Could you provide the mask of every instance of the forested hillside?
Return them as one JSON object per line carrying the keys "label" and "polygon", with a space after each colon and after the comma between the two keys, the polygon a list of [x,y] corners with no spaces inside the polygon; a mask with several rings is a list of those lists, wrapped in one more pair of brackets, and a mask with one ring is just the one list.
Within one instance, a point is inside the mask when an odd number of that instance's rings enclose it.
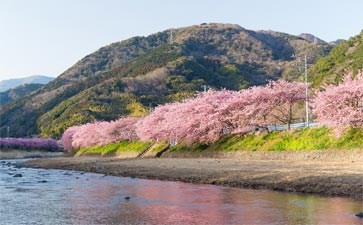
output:
{"label": "forested hillside", "polygon": [[33,92],[39,89],[44,85],[42,84],[24,84],[12,89],[2,92],[0,92],[0,106],[2,105],[9,104],[9,103],[21,98],[32,93]]}
{"label": "forested hillside", "polygon": [[6,126],[10,126],[11,136],[28,136],[41,134],[46,137],[59,137],[65,129],[71,126],[97,120],[112,120],[124,115],[145,115],[153,107],[164,102],[180,101],[203,89],[205,85],[216,89],[225,88],[236,90],[246,88],[250,86],[265,84],[269,79],[276,80],[282,78],[288,80],[301,80],[301,56],[308,55],[308,63],[312,64],[330,51],[331,46],[324,42],[313,42],[306,40],[301,37],[272,31],[253,31],[245,29],[237,25],[225,24],[202,24],[189,27],[168,30],[145,37],[135,37],[106,46],[80,60],[56,79],[33,94],[0,108],[0,134],[4,135]]}
{"label": "forested hillside", "polygon": [[317,62],[310,72],[312,73],[313,77],[313,86],[318,87],[325,84],[334,84],[339,83],[342,79],[345,73],[352,70],[355,75],[359,70],[363,68],[363,31],[358,35],[353,37],[346,41],[341,42],[326,56],[317,61]]}

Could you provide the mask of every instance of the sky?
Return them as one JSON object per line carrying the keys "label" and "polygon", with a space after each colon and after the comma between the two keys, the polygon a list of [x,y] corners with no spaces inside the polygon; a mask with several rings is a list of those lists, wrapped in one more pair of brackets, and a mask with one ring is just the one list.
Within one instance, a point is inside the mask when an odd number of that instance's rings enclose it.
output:
{"label": "sky", "polygon": [[41,75],[58,76],[82,58],[103,46],[135,36],[144,36],[170,28],[175,28],[203,23],[216,22],[238,24],[247,29],[258,30],[274,30],[292,34],[311,33],[327,41],[332,41],[338,39],[346,39],[359,33],[363,28],[363,0],[306,0],[302,1],[282,0],[152,0],[0,0],[0,80],[35,75]]}

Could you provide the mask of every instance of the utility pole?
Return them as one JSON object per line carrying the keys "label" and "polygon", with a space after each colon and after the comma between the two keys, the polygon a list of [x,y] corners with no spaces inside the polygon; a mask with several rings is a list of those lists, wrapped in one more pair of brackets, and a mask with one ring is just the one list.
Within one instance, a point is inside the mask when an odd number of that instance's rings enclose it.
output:
{"label": "utility pole", "polygon": [[173,43],[173,29],[171,29],[170,32],[170,37],[169,42],[171,46]]}
{"label": "utility pole", "polygon": [[304,97],[306,97],[305,101],[306,111],[306,126],[309,127],[309,96],[308,87],[309,89],[308,84],[309,86],[308,82],[308,78],[307,63],[307,57],[305,54],[304,58],[305,76],[305,80],[306,88],[305,92],[306,96]]}
{"label": "utility pole", "polygon": [[[308,74],[308,67],[307,60],[307,56],[305,53],[304,58],[304,66],[305,84],[306,85],[305,92],[305,110],[306,126],[308,127],[310,126],[309,115],[309,91]],[[300,65],[300,57],[298,57],[294,54],[293,53],[292,58],[298,59]],[[300,72],[299,66],[298,69]]]}
{"label": "utility pole", "polygon": [[7,126],[7,138],[11,137],[10,136],[10,128],[11,127]]}
{"label": "utility pole", "polygon": [[206,92],[208,87],[207,85],[201,85],[201,87],[202,87],[204,92]]}

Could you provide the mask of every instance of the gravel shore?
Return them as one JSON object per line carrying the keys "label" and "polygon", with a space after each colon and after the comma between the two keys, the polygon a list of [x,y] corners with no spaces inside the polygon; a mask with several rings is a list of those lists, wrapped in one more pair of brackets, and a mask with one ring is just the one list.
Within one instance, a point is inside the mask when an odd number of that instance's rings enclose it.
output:
{"label": "gravel shore", "polygon": [[39,159],[27,161],[20,165],[24,166],[71,170],[100,173],[108,175],[154,179],[180,181],[194,183],[210,184],[259,189],[269,189],[282,191],[310,193],[333,196],[343,196],[363,200],[363,161],[358,161],[326,162],[308,161],[286,160],[254,160],[232,159],[194,158],[165,158],[131,159],[101,158],[80,157],[82,158],[63,158]]}
{"label": "gravel shore", "polygon": [[61,152],[51,152],[35,150],[30,151],[18,150],[12,150],[2,151],[0,148],[0,160],[11,159],[15,159],[34,158],[40,158],[59,157],[63,156],[65,155]]}

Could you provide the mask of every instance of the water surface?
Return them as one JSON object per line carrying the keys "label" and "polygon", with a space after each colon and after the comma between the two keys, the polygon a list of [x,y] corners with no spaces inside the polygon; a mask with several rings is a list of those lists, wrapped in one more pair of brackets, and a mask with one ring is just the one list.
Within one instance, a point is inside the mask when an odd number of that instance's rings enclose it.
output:
{"label": "water surface", "polygon": [[[124,178],[72,171],[35,169],[27,168],[15,168],[13,163],[17,161],[0,161],[0,224],[85,224],[89,225],[94,224],[268,224],[273,225],[284,224],[353,224],[362,225],[363,219],[356,218],[354,214],[363,210],[362,202],[344,198],[319,197],[319,196],[277,192],[265,190],[254,190],[205,185],[196,185],[177,182]],[[22,174],[22,177],[14,177],[15,174]],[[124,197],[130,197],[129,201]]]}

